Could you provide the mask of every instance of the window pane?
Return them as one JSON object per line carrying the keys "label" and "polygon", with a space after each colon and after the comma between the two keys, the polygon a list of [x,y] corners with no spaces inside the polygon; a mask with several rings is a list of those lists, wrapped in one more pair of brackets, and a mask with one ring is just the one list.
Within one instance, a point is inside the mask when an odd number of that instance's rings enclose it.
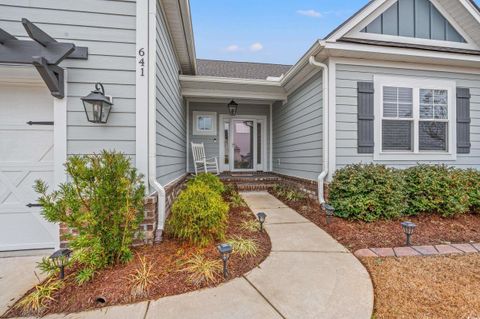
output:
{"label": "window pane", "polygon": [[434,109],[435,119],[448,119],[448,107],[445,105],[435,105]]}
{"label": "window pane", "polygon": [[411,118],[413,114],[412,115],[413,103],[413,89],[409,88],[385,87],[383,89],[383,116],[391,118]]}
{"label": "window pane", "polygon": [[224,153],[225,151],[224,158],[224,164],[228,165],[229,163],[229,150],[230,150],[229,146],[230,144],[229,139],[229,135],[230,123],[228,122],[224,122]]}
{"label": "window pane", "polygon": [[257,164],[261,164],[262,162],[262,144],[261,146],[262,138],[262,132],[261,123],[257,123]]}
{"label": "window pane", "polygon": [[204,130],[212,130],[212,118],[210,117],[204,117]]}
{"label": "window pane", "polygon": [[402,121],[382,120],[382,151],[412,151],[413,147],[412,136],[412,121]]}
{"label": "window pane", "polygon": [[448,95],[447,90],[435,90],[434,95],[434,103],[436,104],[440,104],[447,105],[448,101]]}
{"label": "window pane", "polygon": [[420,107],[420,118],[423,119],[432,119],[433,117],[433,105],[425,104],[421,104]]}
{"label": "window pane", "polygon": [[446,122],[422,121],[419,124],[419,149],[422,151],[448,151],[447,135],[447,131],[448,126]]}
{"label": "window pane", "polygon": [[200,116],[198,118],[197,126],[198,130],[205,130],[205,127],[204,118]]}
{"label": "window pane", "polygon": [[420,104],[433,104],[433,90],[427,89],[420,89]]}
{"label": "window pane", "polygon": [[397,104],[389,103],[384,103],[384,109],[383,113],[384,117],[388,117],[397,118]]}

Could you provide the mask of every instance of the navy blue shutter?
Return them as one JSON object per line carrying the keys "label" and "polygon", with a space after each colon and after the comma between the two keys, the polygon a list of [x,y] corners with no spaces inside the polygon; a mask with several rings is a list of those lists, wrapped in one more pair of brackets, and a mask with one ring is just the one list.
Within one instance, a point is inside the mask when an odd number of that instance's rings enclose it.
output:
{"label": "navy blue shutter", "polygon": [[357,115],[358,153],[374,153],[374,86],[373,82],[357,82],[357,102],[358,110]]}
{"label": "navy blue shutter", "polygon": [[471,121],[470,114],[470,101],[471,97],[469,88],[457,88],[456,114],[457,116],[457,153],[462,154],[466,154],[470,153],[471,144],[470,141],[470,125]]}

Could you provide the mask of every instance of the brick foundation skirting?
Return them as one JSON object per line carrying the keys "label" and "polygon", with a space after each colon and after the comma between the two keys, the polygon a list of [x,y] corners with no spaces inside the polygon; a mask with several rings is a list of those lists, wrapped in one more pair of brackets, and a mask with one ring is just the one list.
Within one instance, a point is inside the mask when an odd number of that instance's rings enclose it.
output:
{"label": "brick foundation skirting", "polygon": [[[318,200],[318,182],[316,181],[282,174],[273,172],[273,174],[280,177],[281,179],[280,183],[292,187],[297,188],[302,191],[308,194],[309,197],[313,199]],[[327,202],[329,193],[329,187],[328,183],[324,182],[324,197]]]}

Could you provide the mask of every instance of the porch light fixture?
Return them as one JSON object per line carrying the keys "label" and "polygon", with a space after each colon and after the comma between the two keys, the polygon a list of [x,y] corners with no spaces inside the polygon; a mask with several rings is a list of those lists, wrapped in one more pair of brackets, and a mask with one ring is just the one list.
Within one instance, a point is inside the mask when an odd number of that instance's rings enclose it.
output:
{"label": "porch light fixture", "polygon": [[228,273],[227,262],[232,252],[232,247],[230,244],[226,243],[223,243],[219,245],[218,244],[217,248],[220,254],[220,256],[223,262],[223,272],[224,278],[227,278],[228,277]]}
{"label": "porch light fixture", "polygon": [[409,246],[411,245],[411,239],[410,241],[411,236],[414,232],[415,227],[416,229],[416,224],[413,224],[415,223],[408,221],[406,221],[401,223],[402,229],[406,236],[406,245]]}
{"label": "porch light fixture", "polygon": [[266,217],[266,214],[264,212],[260,212],[258,213],[257,214],[258,219],[260,226],[260,231],[263,231],[263,225],[265,221]]}
{"label": "porch light fixture", "polygon": [[328,204],[325,203],[322,205],[325,211],[326,215],[326,222],[327,226],[329,223],[330,225],[331,219],[334,215],[335,209],[334,207]]}
{"label": "porch light fixture", "polygon": [[110,98],[106,97],[104,88],[101,83],[95,83],[95,90],[88,95],[81,98],[83,102],[86,115],[89,122],[94,123],[99,123],[106,124],[113,104]]}
{"label": "porch light fixture", "polygon": [[237,113],[238,105],[233,99],[228,105],[229,113],[231,116],[235,116]]}
{"label": "porch light fixture", "polygon": [[64,279],[65,275],[64,269],[69,259],[72,252],[70,249],[61,249],[56,251],[49,257],[52,261],[56,267],[60,268],[60,279]]}

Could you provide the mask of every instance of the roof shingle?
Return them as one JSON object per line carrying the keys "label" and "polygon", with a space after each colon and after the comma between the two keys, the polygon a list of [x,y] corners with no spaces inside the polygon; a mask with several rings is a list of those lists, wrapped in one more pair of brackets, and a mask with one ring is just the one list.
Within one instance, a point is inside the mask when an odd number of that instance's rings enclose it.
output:
{"label": "roof shingle", "polygon": [[211,76],[233,78],[256,79],[265,79],[268,77],[278,77],[287,72],[291,67],[291,65],[246,62],[224,61],[217,60],[197,59],[197,75],[204,76]]}

